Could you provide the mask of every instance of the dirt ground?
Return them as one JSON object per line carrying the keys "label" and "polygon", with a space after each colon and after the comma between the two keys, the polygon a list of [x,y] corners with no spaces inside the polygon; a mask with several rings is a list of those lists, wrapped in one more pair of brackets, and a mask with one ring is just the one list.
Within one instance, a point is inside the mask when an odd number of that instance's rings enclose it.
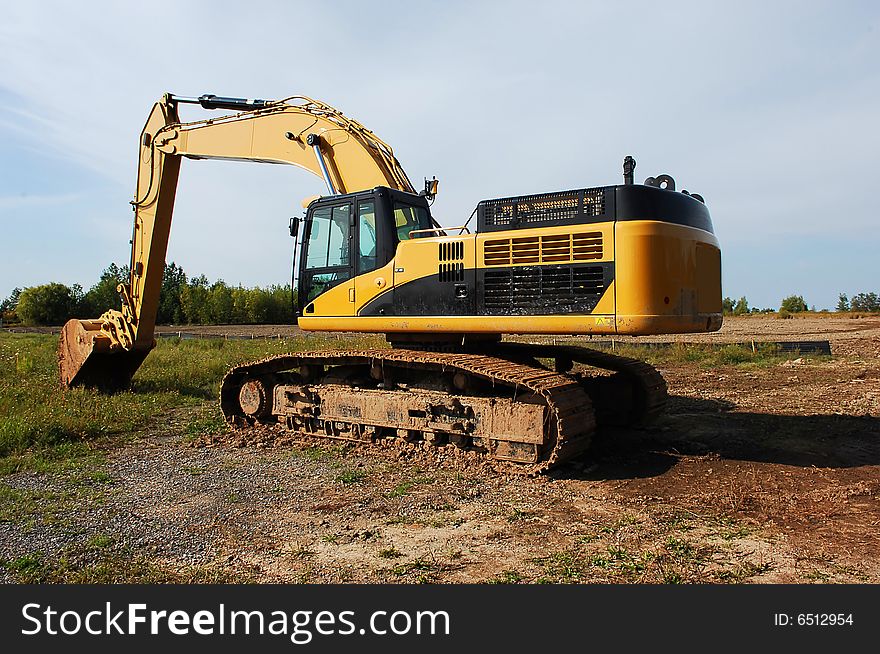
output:
{"label": "dirt ground", "polygon": [[[721,341],[830,339],[834,356],[829,360],[798,359],[768,366],[705,367],[689,363],[661,368],[673,399],[667,416],[647,430],[620,430],[601,434],[588,458],[537,479],[497,474],[482,465],[432,452],[406,454],[297,444],[236,447],[236,437],[186,437],[187,412],[179,412],[150,427],[126,446],[110,450],[107,470],[112,487],[104,503],[79,506],[61,525],[0,523],[1,554],[7,558],[36,547],[59,552],[71,538],[104,532],[165,566],[200,566],[223,571],[237,579],[264,582],[880,582],[880,319],[728,319],[722,332],[706,339]],[[65,482],[21,472],[5,480],[20,488]]]}

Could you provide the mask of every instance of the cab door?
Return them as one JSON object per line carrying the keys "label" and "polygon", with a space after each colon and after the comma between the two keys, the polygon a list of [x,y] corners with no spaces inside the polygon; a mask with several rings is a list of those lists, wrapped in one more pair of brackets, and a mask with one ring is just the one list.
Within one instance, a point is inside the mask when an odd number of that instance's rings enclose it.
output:
{"label": "cab door", "polygon": [[354,285],[355,253],[355,228],[352,200],[343,202],[323,204],[313,209],[307,221],[305,239],[306,251],[301,264],[301,292],[303,299],[300,304],[304,315],[337,316],[355,316],[355,289]]}
{"label": "cab door", "polygon": [[357,203],[356,216],[355,278],[354,283],[355,303],[357,307],[362,307],[378,296],[389,290],[393,279],[392,265],[388,263],[389,253],[381,246],[387,237],[378,218],[377,200],[374,196],[360,198]]}

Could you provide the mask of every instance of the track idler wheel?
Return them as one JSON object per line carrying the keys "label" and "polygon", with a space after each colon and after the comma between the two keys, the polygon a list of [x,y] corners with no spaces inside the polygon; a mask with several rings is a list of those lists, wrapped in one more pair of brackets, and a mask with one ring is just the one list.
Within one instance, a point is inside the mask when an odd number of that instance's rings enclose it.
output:
{"label": "track idler wheel", "polygon": [[239,394],[239,403],[243,412],[250,417],[258,419],[263,418],[269,415],[271,411],[271,401],[269,392],[266,386],[261,380],[251,379],[242,384]]}

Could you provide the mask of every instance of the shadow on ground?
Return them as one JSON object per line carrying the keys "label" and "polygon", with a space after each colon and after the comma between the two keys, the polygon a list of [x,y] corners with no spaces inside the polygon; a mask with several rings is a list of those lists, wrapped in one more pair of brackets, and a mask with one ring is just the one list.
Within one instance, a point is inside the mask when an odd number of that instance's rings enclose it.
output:
{"label": "shadow on ground", "polygon": [[733,404],[725,401],[695,399],[690,397],[672,396],[668,413],[655,425],[647,429],[607,429],[598,434],[588,457],[592,463],[582,472],[575,466],[568,466],[558,471],[557,476],[595,480],[652,477],[664,474],[683,456],[717,456],[723,459],[777,464],[802,467],[841,468],[880,465],[880,419],[866,415],[789,415],[737,412]]}

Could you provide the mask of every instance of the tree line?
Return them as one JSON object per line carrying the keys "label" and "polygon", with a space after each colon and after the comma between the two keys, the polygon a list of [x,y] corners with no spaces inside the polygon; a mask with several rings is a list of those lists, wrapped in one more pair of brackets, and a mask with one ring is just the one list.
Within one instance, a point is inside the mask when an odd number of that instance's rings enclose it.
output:
{"label": "tree line", "polygon": [[[778,313],[783,316],[809,311],[816,311],[815,305],[810,308],[802,295],[792,295],[782,299],[779,309],[750,307],[747,299],[744,295],[737,300],[726,296],[722,302],[723,315],[744,315],[762,313]],[[841,293],[835,311],[840,312],[880,312],[880,296],[873,292],[855,294],[850,300],[846,294]]]}
{"label": "tree line", "polygon": [[858,293],[849,299],[847,295],[843,293],[840,294],[836,310],[842,312],[880,312],[880,298],[876,292],[869,292],[867,293]]}
{"label": "tree line", "polygon": [[[181,266],[171,263],[165,265],[156,322],[164,324],[291,324],[295,322],[294,300],[295,294],[290,285],[274,285],[263,287],[230,286],[221,280],[211,283],[204,274],[189,279]],[[109,309],[119,309],[121,305],[117,285],[129,279],[129,268],[112,263],[102,273],[99,280],[86,292],[79,283],[69,287],[59,282],[13,290],[10,296],[0,303],[0,315],[5,323],[21,323],[25,325],[61,325],[71,318],[96,318]]]}
{"label": "tree line", "polygon": [[[165,265],[157,321],[162,324],[291,324],[295,322],[295,292],[290,285],[273,285],[265,287],[230,286],[220,279],[212,283],[203,275],[189,279],[182,267],[172,262]],[[0,316],[5,324],[21,323],[28,325],[60,325],[72,318],[96,318],[108,309],[121,307],[116,286],[129,278],[129,268],[112,263],[102,272],[99,280],[86,292],[79,283],[69,287],[58,282],[21,289],[17,288],[0,303]],[[763,313],[778,313],[783,316],[817,309],[808,307],[803,295],[792,295],[782,299],[779,309],[751,307],[745,295],[736,300],[726,296],[722,302],[723,315],[743,315]],[[880,312],[880,296],[874,292],[862,292],[849,297],[841,292],[836,308],[837,312]]]}

